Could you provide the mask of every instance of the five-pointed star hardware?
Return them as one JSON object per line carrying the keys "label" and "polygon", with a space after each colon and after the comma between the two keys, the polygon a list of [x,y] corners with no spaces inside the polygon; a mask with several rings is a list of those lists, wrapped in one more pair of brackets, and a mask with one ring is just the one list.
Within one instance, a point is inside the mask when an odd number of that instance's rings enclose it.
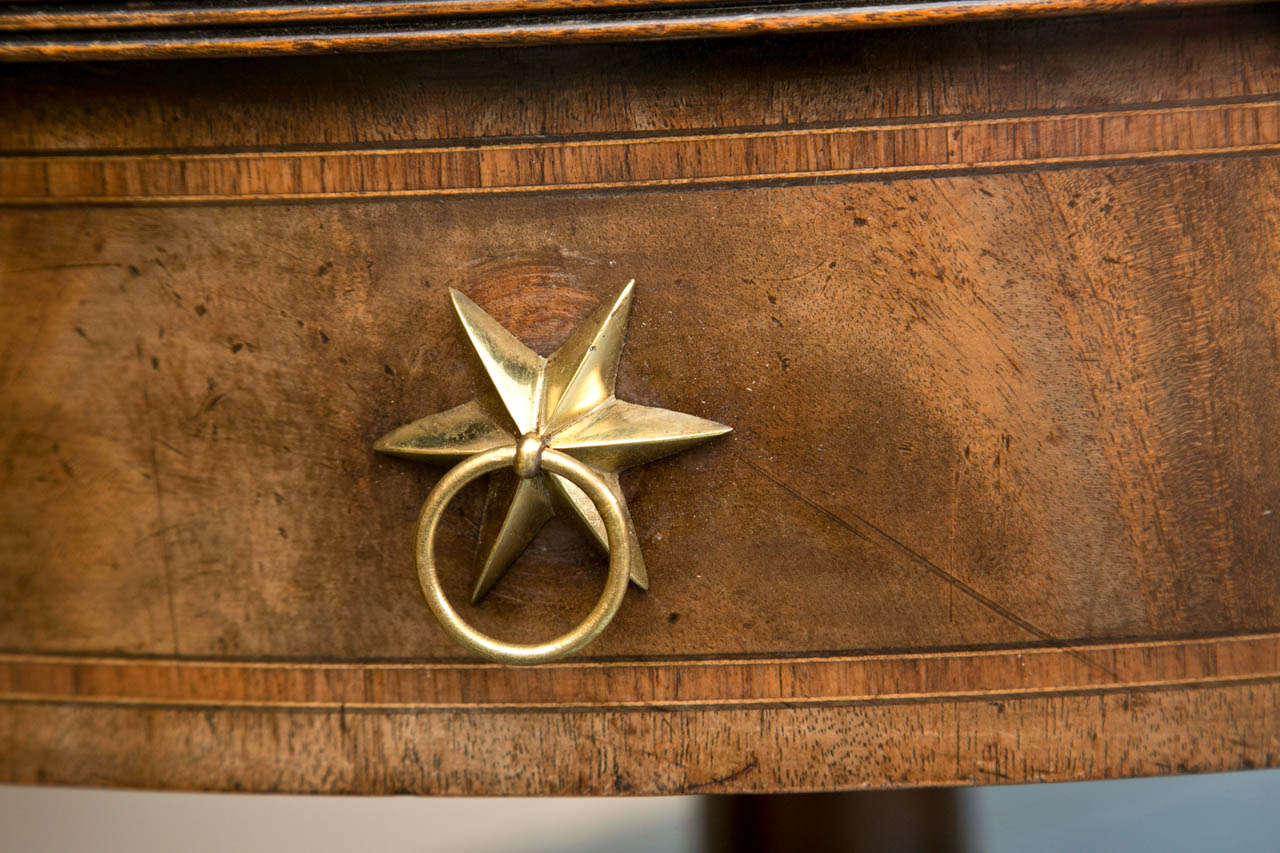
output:
{"label": "five-pointed star hardware", "polygon": [[[680,451],[731,430],[727,426],[687,414],[618,401],[613,394],[634,284],[632,280],[611,300],[603,304],[547,359],[529,349],[461,292],[450,289],[453,306],[500,403],[486,406],[485,394],[456,408],[403,425],[380,439],[373,447],[381,452],[419,460],[452,463],[484,450],[516,444],[522,436],[535,435],[550,447],[573,456],[599,473],[622,504],[635,555],[629,568],[631,581],[647,589],[647,575],[634,529],[619,485],[618,472]],[[477,555],[478,574],[472,597],[474,604],[496,583],[558,507],[583,525],[592,540],[607,551],[607,535],[598,511],[584,492],[560,475],[543,472],[531,478],[493,477]],[[511,498],[505,512],[494,512],[508,492]]]}

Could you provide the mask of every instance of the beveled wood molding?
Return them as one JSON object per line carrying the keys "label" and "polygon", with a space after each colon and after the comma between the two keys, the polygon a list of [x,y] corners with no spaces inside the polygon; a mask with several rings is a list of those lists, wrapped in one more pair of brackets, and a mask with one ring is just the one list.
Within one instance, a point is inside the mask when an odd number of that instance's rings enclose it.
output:
{"label": "beveled wood molding", "polygon": [[1095,112],[975,117],[822,127],[745,130],[705,130],[679,134],[596,136],[538,141],[502,141],[416,146],[227,151],[78,152],[0,155],[0,205],[127,204],[445,196],[535,192],[670,189],[703,186],[916,176],[1043,167],[1090,166],[1280,152],[1280,100],[1268,99],[1148,106]]}
{"label": "beveled wood molding", "polygon": [[[0,9],[0,32],[242,26],[258,26],[282,23],[367,23],[470,15],[487,16],[547,13],[597,14],[603,11],[673,9],[720,5],[717,0],[402,0],[307,3],[215,2],[209,3],[103,3],[75,6],[65,4],[34,2]],[[756,0],[755,5],[768,5],[768,0]]]}
{"label": "beveled wood molding", "polygon": [[437,2],[355,2],[315,4],[266,3],[236,4],[223,2],[208,5],[112,3],[72,7],[43,3],[12,5],[0,13],[0,61],[101,60],[285,55],[596,42],[618,42],[829,31],[976,21],[1139,11],[1240,4],[1242,0],[912,0],[908,2],[832,3],[784,3],[756,0],[735,4],[702,0],[444,0]]}

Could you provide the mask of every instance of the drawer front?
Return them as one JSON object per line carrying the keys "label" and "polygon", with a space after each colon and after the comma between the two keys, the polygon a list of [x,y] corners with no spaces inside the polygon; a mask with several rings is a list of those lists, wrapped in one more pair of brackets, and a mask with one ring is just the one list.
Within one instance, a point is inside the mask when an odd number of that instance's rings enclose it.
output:
{"label": "drawer front", "polygon": [[[0,493],[0,705],[9,780],[271,790],[616,793],[778,790],[1094,777],[1273,764],[1280,639],[1280,354],[1280,77],[1272,11],[1046,24],[1005,24],[721,45],[626,47],[312,61],[5,69],[41,98],[10,101],[0,163],[5,487]],[[470,658],[431,618],[414,572],[414,521],[439,471],[374,453],[373,441],[401,423],[465,402],[482,383],[446,296],[455,287],[544,355],[629,278],[638,282],[616,391],[621,399],[695,413],[733,426],[732,435],[622,475],[651,586],[629,592],[612,625],[581,655],[560,664],[513,670]],[[606,562],[574,528],[554,520],[478,607],[467,605],[478,528],[492,508],[477,485],[449,507],[437,545],[446,593],[478,628],[514,641],[542,640],[577,624],[600,595]]]}

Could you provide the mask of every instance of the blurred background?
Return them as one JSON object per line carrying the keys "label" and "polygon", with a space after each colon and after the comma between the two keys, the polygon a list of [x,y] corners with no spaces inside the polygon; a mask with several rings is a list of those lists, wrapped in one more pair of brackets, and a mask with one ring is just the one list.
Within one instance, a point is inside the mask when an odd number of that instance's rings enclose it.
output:
{"label": "blurred background", "polygon": [[672,797],[616,799],[375,798],[117,791],[0,785],[0,849],[7,851],[191,851],[266,850],[277,851],[528,851],[534,853],[669,851],[676,853],[729,850],[820,850],[1063,851],[1280,851],[1280,769],[1225,774],[971,789],[747,797]]}

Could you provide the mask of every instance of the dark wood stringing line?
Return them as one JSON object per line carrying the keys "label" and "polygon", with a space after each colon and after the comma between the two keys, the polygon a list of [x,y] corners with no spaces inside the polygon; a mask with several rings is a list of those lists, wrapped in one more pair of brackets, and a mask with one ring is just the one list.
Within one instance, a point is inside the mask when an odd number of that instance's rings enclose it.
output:
{"label": "dark wood stringing line", "polygon": [[785,707],[1009,699],[1050,694],[1080,695],[1127,690],[1190,689],[1238,683],[1262,683],[1280,680],[1280,635],[1270,634],[1197,641],[1118,644],[1085,650],[1032,648],[995,653],[916,654],[763,662],[726,660],[676,664],[615,663],[606,665],[569,662],[516,670],[493,665],[240,664],[215,661],[145,661],[17,655],[0,657],[0,701],[85,704],[356,709],[461,709],[522,710]]}
{"label": "dark wood stringing line", "polygon": [[[969,169],[1005,170],[1036,166],[1130,163],[1175,158],[1277,153],[1280,149],[1280,102],[1265,98],[1252,101],[1075,113],[845,126],[829,128],[663,135],[618,139],[580,139],[473,145],[197,153],[11,155],[0,158],[0,203],[43,204],[391,197],[636,188],[676,188],[735,182],[753,184],[877,175],[906,177]],[[278,163],[278,169],[261,169],[262,163]]]}
{"label": "dark wood stringing line", "polygon": [[218,700],[178,703],[128,699],[99,699],[0,695],[0,705],[103,708],[188,712],[197,711],[237,711],[278,713],[418,715],[448,713],[521,715],[680,712],[773,711],[792,709],[849,709],[942,704],[1003,703],[1023,700],[1080,698],[1159,693],[1192,693],[1223,688],[1280,685],[1280,674],[1176,681],[1166,683],[1146,682],[1078,688],[1052,688],[1032,691],[976,692],[946,694],[941,696],[906,696],[896,695],[868,698],[684,703],[652,702],[589,704],[488,704],[462,703],[442,705],[401,704],[393,705],[337,703],[242,702]]}

